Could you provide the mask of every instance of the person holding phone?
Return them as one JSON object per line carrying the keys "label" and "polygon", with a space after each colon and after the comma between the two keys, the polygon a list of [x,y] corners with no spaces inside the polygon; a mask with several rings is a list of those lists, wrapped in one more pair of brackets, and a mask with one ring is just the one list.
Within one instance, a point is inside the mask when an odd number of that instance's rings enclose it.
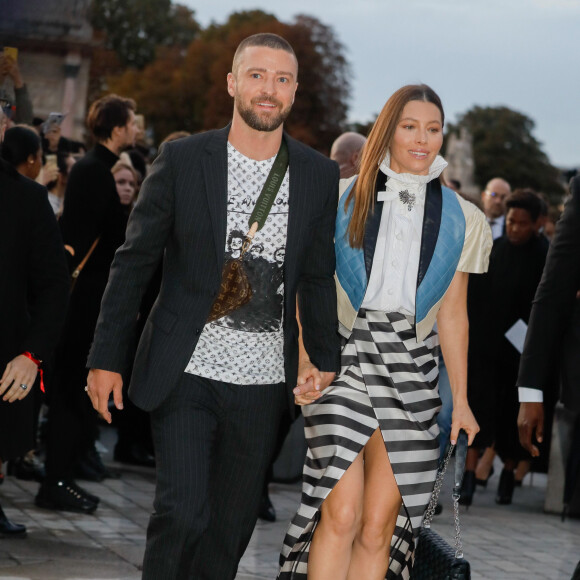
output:
{"label": "person holding phone", "polygon": [[31,100],[29,96],[27,87],[23,79],[18,63],[18,49],[13,47],[5,47],[0,54],[0,86],[5,85],[5,80],[10,79],[13,85],[14,97],[13,99],[6,95],[0,95],[9,101],[13,102],[15,108],[14,115],[11,121],[17,124],[21,123],[28,124],[32,124],[33,118],[33,108]]}

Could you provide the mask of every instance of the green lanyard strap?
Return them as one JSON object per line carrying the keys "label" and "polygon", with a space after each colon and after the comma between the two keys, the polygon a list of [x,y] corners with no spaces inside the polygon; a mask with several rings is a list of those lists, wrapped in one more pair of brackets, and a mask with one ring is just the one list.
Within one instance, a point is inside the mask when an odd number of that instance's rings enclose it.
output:
{"label": "green lanyard strap", "polygon": [[264,225],[280,187],[287,169],[289,161],[288,148],[285,140],[283,137],[278,153],[257,201],[249,220],[249,225],[251,229],[254,223],[258,223],[257,230],[261,229]]}

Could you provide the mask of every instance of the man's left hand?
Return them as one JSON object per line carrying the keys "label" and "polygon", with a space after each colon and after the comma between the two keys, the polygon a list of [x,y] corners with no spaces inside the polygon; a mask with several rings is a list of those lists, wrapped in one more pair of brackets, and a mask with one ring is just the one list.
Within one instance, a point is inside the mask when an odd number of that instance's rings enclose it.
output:
{"label": "man's left hand", "polygon": [[321,391],[331,384],[335,376],[334,372],[320,372],[317,367],[308,360],[303,361],[299,364],[297,386],[293,391],[295,395],[295,402],[299,405],[308,405],[322,396]]}
{"label": "man's left hand", "polygon": [[520,444],[534,457],[538,457],[540,454],[538,447],[532,443],[532,437],[535,433],[535,438],[538,443],[543,442],[544,416],[544,412],[543,403],[539,402],[521,402],[517,421],[519,433]]}

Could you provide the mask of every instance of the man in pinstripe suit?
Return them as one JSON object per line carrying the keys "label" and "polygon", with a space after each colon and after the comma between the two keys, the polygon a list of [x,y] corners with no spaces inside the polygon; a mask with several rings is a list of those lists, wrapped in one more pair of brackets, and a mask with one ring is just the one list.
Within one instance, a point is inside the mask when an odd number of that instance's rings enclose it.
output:
{"label": "man in pinstripe suit", "polygon": [[[143,290],[163,257],[163,278],[160,293],[142,333],[129,390],[130,398],[140,407],[151,412],[157,463],[157,486],[153,514],[149,524],[143,572],[143,579],[233,579],[255,524],[264,477],[270,463],[282,414],[293,411],[293,388],[309,379],[324,389],[339,368],[333,241],[338,185],[338,166],[283,133],[283,121],[290,112],[297,86],[297,60],[288,42],[272,33],[246,38],[239,46],[226,84],[235,101],[231,126],[165,144],[145,183],[128,225],[126,242],[119,250],[113,263],[89,360],[88,393],[95,408],[110,422],[107,402],[112,391],[116,408],[122,408],[121,385],[127,350]],[[248,252],[243,262],[255,293],[248,304],[214,322],[206,322],[219,288],[224,259],[238,254],[235,232],[248,230],[248,219],[284,138],[288,147],[289,165],[270,213],[254,240],[264,248],[258,255]],[[312,362],[298,364],[296,297],[299,301],[304,344]]]}

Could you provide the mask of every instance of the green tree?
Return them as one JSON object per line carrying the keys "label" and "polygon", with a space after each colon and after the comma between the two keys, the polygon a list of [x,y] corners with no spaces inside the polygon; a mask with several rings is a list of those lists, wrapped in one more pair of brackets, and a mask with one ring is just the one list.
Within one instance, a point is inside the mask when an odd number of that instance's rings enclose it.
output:
{"label": "green tree", "polygon": [[123,66],[142,68],[154,60],[157,49],[160,45],[185,47],[199,34],[200,26],[195,20],[193,11],[182,5],[172,4],[171,0],[93,0],[91,24],[104,38],[105,48],[114,51]]}
{"label": "green tree", "polygon": [[[193,132],[226,126],[231,118],[233,102],[226,89],[226,75],[230,72],[233,55],[240,41],[246,37],[259,32],[274,32],[286,38],[295,49],[299,64],[299,86],[296,100],[286,126],[291,135],[324,152],[328,153],[333,140],[341,133],[346,116],[349,90],[349,66],[343,54],[343,48],[331,29],[313,17],[298,16],[291,24],[280,22],[276,17],[260,10],[233,13],[224,24],[212,24],[191,42],[186,51],[167,50],[160,52],[156,60],[140,71],[129,71],[109,81],[110,90],[135,98],[148,123],[154,127],[156,137],[159,141],[169,132],[183,129]],[[164,98],[158,93],[162,89]]]}
{"label": "green tree", "polygon": [[473,148],[475,167],[475,181],[482,189],[490,179],[500,175],[511,184],[512,188],[530,187],[555,199],[562,195],[563,189],[559,181],[559,172],[551,163],[532,133],[535,125],[533,120],[523,114],[506,107],[483,107],[475,106],[460,117],[457,124],[449,126],[449,131],[458,133],[461,128],[466,128],[473,137]]}

